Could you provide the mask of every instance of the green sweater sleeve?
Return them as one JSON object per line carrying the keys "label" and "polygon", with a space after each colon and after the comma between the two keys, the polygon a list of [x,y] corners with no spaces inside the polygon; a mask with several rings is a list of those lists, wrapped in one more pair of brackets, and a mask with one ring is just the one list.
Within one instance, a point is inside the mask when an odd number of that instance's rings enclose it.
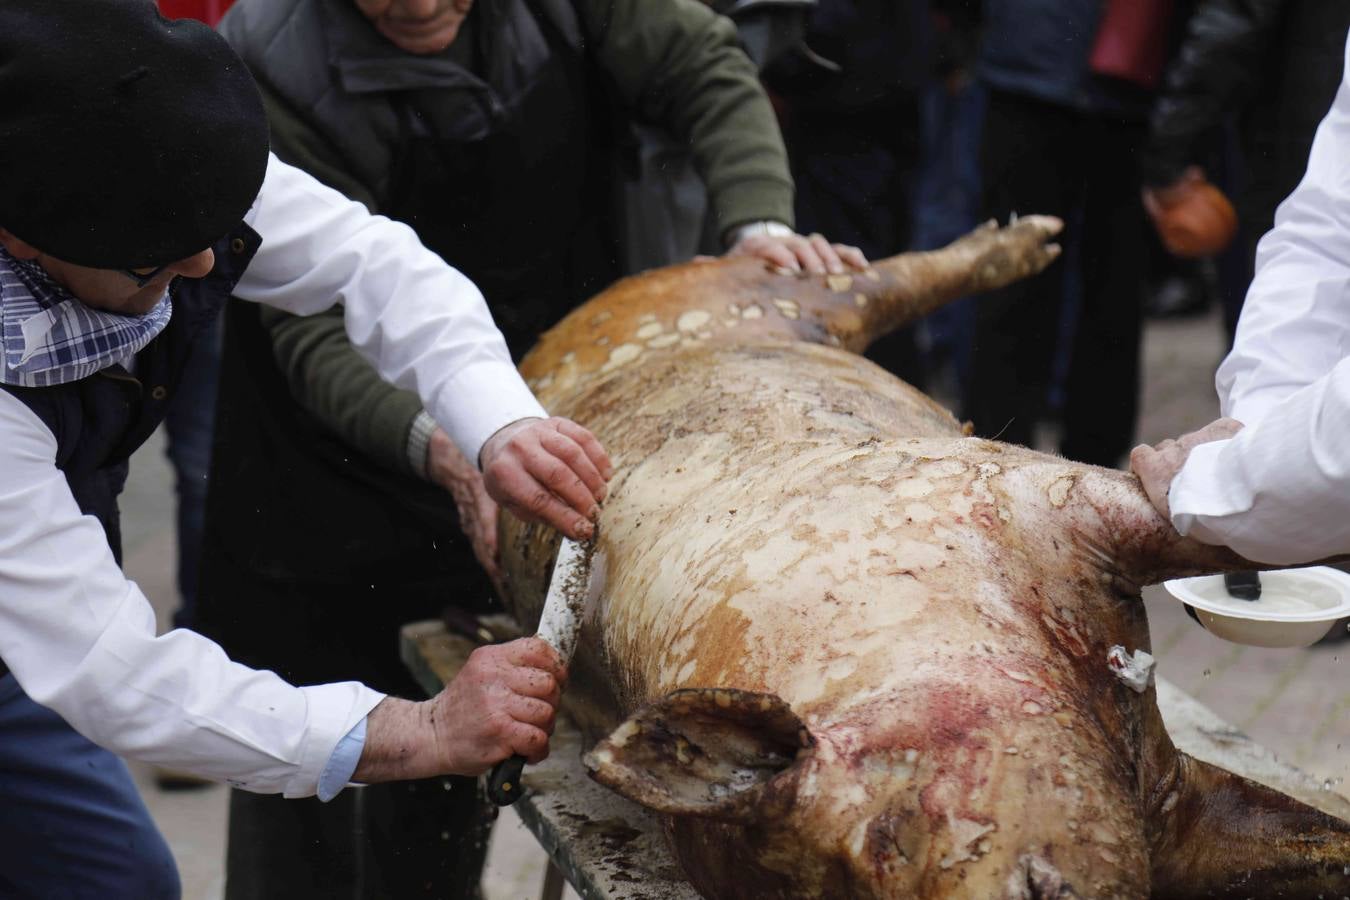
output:
{"label": "green sweater sleeve", "polygon": [[421,474],[413,469],[408,453],[408,444],[414,420],[422,409],[421,400],[415,393],[398,389],[385,382],[348,341],[340,306],[316,315],[301,317],[262,307],[262,326],[268,331],[277,365],[287,379],[294,400],[346,443],[388,469],[408,474]]}
{"label": "green sweater sleeve", "polygon": [[[691,143],[694,159],[707,186],[719,233],[744,222],[768,219],[792,224],[792,187],[780,132],[752,63],[739,48],[733,25],[694,0],[575,0],[598,63],[604,68],[621,100],[640,117],[661,123]],[[389,386],[348,343],[339,312],[304,318],[264,309],[263,324],[270,331],[275,357],[298,403],[342,439],[390,469],[413,472],[408,456],[409,437],[422,404],[414,394]],[[275,152],[282,158],[375,210],[373,193],[353,175],[316,131],[263,86]]]}
{"label": "green sweater sleeve", "polygon": [[793,225],[793,188],[782,137],[768,97],[760,84],[753,64],[740,48],[733,24],[695,0],[577,0],[577,8],[599,65],[607,72],[620,99],[640,117],[663,124],[690,145],[694,162],[706,186],[718,233],[751,221],[770,219]]}
{"label": "green sweater sleeve", "polygon": [[[416,474],[407,452],[412,426],[423,406],[417,394],[390,386],[350,344],[345,331],[340,305],[320,315],[298,317],[266,306],[260,309],[262,325],[269,334],[276,363],[286,378],[295,401],[341,439],[385,467],[399,472]],[[344,168],[323,138],[264,86],[262,91],[271,129],[272,147],[280,158],[309,172],[321,181],[375,210],[372,193]]]}

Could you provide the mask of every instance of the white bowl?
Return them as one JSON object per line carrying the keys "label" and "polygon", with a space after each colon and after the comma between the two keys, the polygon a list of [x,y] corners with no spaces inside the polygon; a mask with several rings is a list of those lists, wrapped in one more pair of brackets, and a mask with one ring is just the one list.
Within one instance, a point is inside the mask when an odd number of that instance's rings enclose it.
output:
{"label": "white bowl", "polygon": [[1311,645],[1326,635],[1340,618],[1350,617],[1350,574],[1328,567],[1321,566],[1259,573],[1263,592],[1258,600],[1248,601],[1232,597],[1227,593],[1222,574],[1171,580],[1162,585],[1168,592],[1193,608],[1204,627],[1216,635],[1232,642],[1263,647],[1298,647]]}

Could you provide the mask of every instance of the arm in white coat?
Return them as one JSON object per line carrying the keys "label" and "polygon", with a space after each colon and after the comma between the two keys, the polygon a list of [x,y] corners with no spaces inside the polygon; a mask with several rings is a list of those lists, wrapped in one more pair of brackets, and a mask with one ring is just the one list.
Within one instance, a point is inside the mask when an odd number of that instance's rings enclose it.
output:
{"label": "arm in white coat", "polygon": [[137,586],[125,578],[113,557],[98,519],[80,513],[63,474],[55,466],[56,441],[42,421],[10,393],[0,391],[0,655],[29,696],[54,710],[90,740],[123,755],[200,773],[256,792],[282,792],[291,797],[312,795],[338,741],[384,697],[354,682],[296,689],[271,672],[255,671],[229,661],[216,644],[190,631],[178,630],[156,637],[154,612]]}
{"label": "arm in white coat", "polygon": [[355,347],[370,359],[386,380],[419,394],[425,406],[469,460],[477,460],[485,439],[513,420],[546,415],[517,372],[478,287],[422,245],[410,227],[372,214],[362,206],[272,156],[257,201],[244,220],[262,236],[261,247],[236,287],[236,296],[301,314],[312,314],[341,301],[348,333]]}
{"label": "arm in white coat", "polygon": [[1235,438],[1196,447],[1170,486],[1171,519],[1180,532],[1208,543],[1224,544],[1250,559],[1281,564],[1309,561],[1350,552],[1350,342],[1350,165],[1350,82],[1344,80],[1333,105],[1317,132],[1305,178],[1277,212],[1275,227],[1259,244],[1256,275],[1245,303],[1234,348],[1220,368],[1216,380],[1224,414],[1247,425]]}

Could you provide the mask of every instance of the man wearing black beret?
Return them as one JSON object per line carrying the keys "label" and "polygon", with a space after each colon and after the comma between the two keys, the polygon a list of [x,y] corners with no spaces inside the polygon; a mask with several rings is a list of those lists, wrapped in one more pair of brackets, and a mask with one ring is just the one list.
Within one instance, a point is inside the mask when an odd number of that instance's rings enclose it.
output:
{"label": "man wearing black beret", "polygon": [[390,380],[418,391],[429,411],[469,459],[480,461],[489,490],[507,507],[579,538],[588,536],[612,468],[602,448],[584,427],[546,415],[521,382],[476,287],[423,248],[408,228],[376,216],[270,156],[261,101],[247,72],[221,38],[200,23],[164,21],[149,0],[14,0],[0,5],[0,896],[175,897],[179,889],[174,867],[123,766],[109,751],[199,773],[254,791],[330,798],[349,782],[479,773],[513,752],[543,757],[563,672],[548,646],[529,639],[478,652],[444,693],[424,704],[395,700],[352,682],[303,688],[230,662],[216,645],[188,630],[155,637],[153,615],[140,590],[120,574],[117,502],[130,454],[156,427],[190,358],[193,339],[230,295],[303,314],[343,301],[350,338]]}

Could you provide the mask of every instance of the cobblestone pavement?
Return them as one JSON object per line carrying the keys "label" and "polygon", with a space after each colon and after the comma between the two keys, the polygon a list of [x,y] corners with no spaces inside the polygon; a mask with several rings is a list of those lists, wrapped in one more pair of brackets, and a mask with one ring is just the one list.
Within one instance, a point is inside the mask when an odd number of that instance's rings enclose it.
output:
{"label": "cobblestone pavement", "polygon": [[[1328,789],[1346,792],[1350,766],[1350,642],[1320,645],[1307,650],[1266,650],[1229,644],[1208,634],[1185,616],[1181,606],[1156,587],[1144,591],[1161,673],[1290,762],[1325,780]],[[1217,316],[1149,324],[1145,345],[1145,382],[1139,439],[1151,442],[1198,427],[1218,415],[1211,374],[1223,351]],[[157,439],[137,453],[124,502],[127,569],[160,610],[162,622],[174,599],[171,574],[174,556],[171,475],[163,459],[162,445]],[[219,786],[191,792],[165,793],[156,788],[144,767],[133,767],[151,810],[169,840],[183,875],[185,900],[216,900],[222,893],[226,794]],[[536,897],[543,878],[544,857],[517,819],[508,812],[498,823],[485,883],[488,900],[523,900]]]}

